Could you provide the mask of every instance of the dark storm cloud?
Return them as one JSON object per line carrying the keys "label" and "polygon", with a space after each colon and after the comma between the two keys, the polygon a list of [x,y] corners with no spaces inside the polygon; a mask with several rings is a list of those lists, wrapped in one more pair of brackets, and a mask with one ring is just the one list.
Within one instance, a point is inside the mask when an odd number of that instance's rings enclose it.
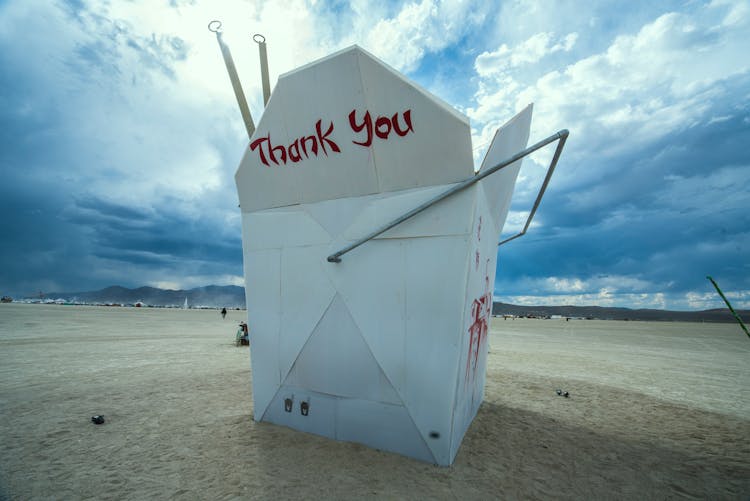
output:
{"label": "dark storm cloud", "polygon": [[[670,292],[682,294],[703,288],[706,274],[720,276],[727,288],[740,290],[750,288],[747,261],[750,250],[750,211],[750,171],[746,145],[750,143],[750,129],[741,115],[726,120],[694,127],[666,137],[643,151],[602,159],[593,155],[585,160],[589,168],[607,172],[585,189],[556,189],[553,183],[538,213],[541,226],[532,229],[524,240],[501,249],[497,289],[508,295],[524,294],[524,284],[513,278],[521,276],[540,278],[552,276],[582,278],[604,274],[633,277],[652,284],[652,289],[644,292]],[[515,203],[518,209],[528,207],[530,200]],[[554,290],[539,290],[539,294],[554,293]],[[596,288],[579,292],[595,293]]]}
{"label": "dark storm cloud", "polygon": [[116,257],[118,252],[122,251],[121,260],[129,260],[128,254],[142,264],[149,260],[154,263],[169,260],[179,261],[180,259],[229,261],[241,261],[241,241],[238,233],[232,238],[221,234],[211,222],[204,218],[193,218],[180,213],[153,209],[133,208],[93,198],[88,198],[77,202],[67,217],[69,221],[88,231],[95,255],[112,259]]}
{"label": "dark storm cloud", "polygon": [[[127,189],[126,183],[143,168],[141,157],[126,145],[121,155],[107,146],[125,137],[118,131],[120,116],[110,115],[113,107],[128,106],[133,100],[117,89],[118,81],[152,81],[160,74],[174,81],[174,64],[187,58],[188,46],[181,38],[169,35],[138,36],[129,25],[87,9],[84,4],[69,3],[47,12],[45,30],[34,30],[55,40],[43,43],[44,51],[29,56],[22,45],[11,42],[11,38],[0,39],[0,65],[15,71],[0,73],[0,103],[4,104],[0,119],[0,165],[3,181],[0,186],[0,234],[4,243],[0,248],[0,288],[4,294],[25,295],[44,291],[93,289],[114,284],[136,286],[199,274],[209,281],[214,277],[240,275],[242,258],[238,222],[222,223],[236,210],[230,171],[218,186],[219,191],[203,190],[202,199],[184,190],[174,193],[167,184],[158,196],[142,197],[143,188],[153,192],[148,183],[140,188]],[[236,144],[222,135],[223,129],[213,127],[207,137],[214,136],[219,165],[231,166],[236,163]],[[32,12],[21,22],[30,30],[42,20]],[[175,129],[167,123],[180,115],[169,111],[164,130]],[[174,106],[165,98],[158,105]],[[164,165],[165,161],[157,158],[155,165]],[[106,128],[91,126],[100,121]],[[174,148],[166,143],[161,149]]]}

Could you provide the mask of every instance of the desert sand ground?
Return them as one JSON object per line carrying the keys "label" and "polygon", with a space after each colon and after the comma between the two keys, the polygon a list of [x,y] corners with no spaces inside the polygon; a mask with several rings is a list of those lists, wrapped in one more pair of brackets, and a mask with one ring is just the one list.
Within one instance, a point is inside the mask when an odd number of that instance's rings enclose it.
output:
{"label": "desert sand ground", "polygon": [[[671,323],[493,319],[485,400],[451,468],[438,467],[351,443],[342,443],[252,420],[251,380],[248,347],[234,347],[234,333],[245,312],[231,311],[224,321],[216,310],[175,310],[4,304],[0,306],[0,499],[189,499],[300,498],[331,499],[372,498],[409,499],[656,499],[675,498],[748,499],[750,488],[750,341],[736,325]],[[89,421],[93,414],[105,415],[106,423],[98,426]],[[568,399],[555,395],[558,387],[571,393]]]}

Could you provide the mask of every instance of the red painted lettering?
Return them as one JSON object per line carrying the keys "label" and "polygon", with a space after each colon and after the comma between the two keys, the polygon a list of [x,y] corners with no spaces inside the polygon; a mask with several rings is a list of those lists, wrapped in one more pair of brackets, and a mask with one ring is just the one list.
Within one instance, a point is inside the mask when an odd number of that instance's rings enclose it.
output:
{"label": "red painted lettering", "polygon": [[398,120],[398,113],[394,114],[392,118],[393,128],[396,133],[397,134],[402,137],[406,135],[409,131],[414,132],[413,127],[411,121],[411,110],[409,109],[403,113],[405,123],[407,127],[402,130],[399,125]]}
{"label": "red painted lettering", "polygon": [[382,139],[387,139],[392,127],[390,119],[386,117],[380,117],[376,120],[375,127],[375,132],[378,137]]}
{"label": "red painted lettering", "polygon": [[[469,346],[465,372],[465,384],[472,384],[475,380],[480,356],[483,352],[483,346],[486,342],[492,310],[492,294],[489,287],[489,259],[487,259],[486,266],[485,287],[485,291],[483,295],[473,301],[471,308],[471,320],[473,321],[469,328]],[[472,394],[472,403],[476,397]]]}
{"label": "red painted lettering", "polygon": [[289,145],[288,150],[290,160],[295,163],[301,161],[301,156],[299,152],[299,139],[297,139]]}
{"label": "red painted lettering", "polygon": [[284,146],[274,146],[271,144],[270,133],[263,137],[259,138],[253,141],[250,145],[251,152],[258,149],[261,162],[265,165],[270,167],[269,160],[278,165],[280,165],[276,155],[277,151],[283,163],[286,164],[287,158],[287,154]]}
{"label": "red painted lettering", "polygon": [[[313,135],[302,136],[294,140],[286,146],[280,145],[273,145],[269,133],[252,141],[250,145],[251,152],[257,150],[261,164],[269,167],[271,162],[277,165],[286,164],[288,160],[293,163],[297,163],[312,156],[317,156],[320,150],[329,157],[329,149],[333,153],[341,153],[341,149],[332,136],[335,128],[333,120],[324,131],[321,118],[315,124],[315,131]],[[351,141],[355,144],[365,147],[371,146],[373,142],[373,132],[379,139],[388,140],[391,132],[395,132],[400,138],[414,131],[411,116],[411,109],[389,116],[378,116],[373,122],[373,115],[366,109],[361,121],[357,121],[357,110],[353,109],[348,115],[349,123],[353,131],[365,135]]]}
{"label": "red painted lettering", "polygon": [[[281,160],[285,165],[287,161],[287,155],[284,146],[279,146],[272,146],[270,149],[270,157],[272,161],[278,165],[278,162],[276,158],[275,152],[278,151],[280,152]],[[269,145],[271,144],[269,138]]]}
{"label": "red painted lettering", "polygon": [[326,148],[326,142],[334,152],[341,152],[338,146],[335,142],[327,137],[333,132],[334,126],[333,122],[331,122],[329,127],[325,133],[326,134],[322,134],[321,125],[322,120],[318,120],[315,125],[316,129],[318,140],[324,153],[328,155]]}
{"label": "red painted lettering", "polygon": [[351,128],[355,132],[362,132],[362,130],[366,128],[367,137],[365,142],[351,141],[354,143],[365,147],[369,147],[372,142],[372,122],[370,113],[367,111],[364,116],[364,120],[362,124],[356,124],[356,110],[352,110],[352,111],[349,115],[349,120]]}
{"label": "red painted lettering", "polygon": [[322,120],[318,120],[315,125],[315,135],[303,136],[292,141],[288,146],[278,145],[273,145],[270,138],[270,133],[251,142],[250,147],[251,151],[258,151],[260,162],[268,167],[272,161],[275,165],[286,164],[288,159],[293,163],[301,162],[303,153],[305,158],[318,155],[319,147],[327,157],[330,151],[337,153],[342,152],[332,136],[335,124],[331,121],[327,129],[323,132]]}
{"label": "red painted lettering", "polygon": [[410,109],[403,112],[403,126],[400,122],[398,113],[393,114],[391,118],[384,116],[378,116],[375,120],[373,127],[373,120],[369,111],[365,112],[362,122],[358,122],[356,118],[356,110],[352,110],[348,117],[350,125],[353,131],[359,133],[365,131],[365,137],[360,140],[353,140],[352,143],[362,146],[367,147],[371,146],[373,139],[373,129],[376,136],[381,139],[387,140],[391,131],[395,131],[398,136],[402,137],[414,131],[411,118],[411,111]]}
{"label": "red painted lettering", "polygon": [[266,137],[262,137],[257,139],[250,144],[251,151],[256,151],[254,150],[259,149],[259,154],[261,161],[264,165],[269,166],[269,164],[263,150],[262,146],[264,141],[270,143],[270,134]]}
{"label": "red painted lettering", "polygon": [[318,151],[318,147],[317,140],[314,136],[303,136],[301,146],[306,158],[309,158],[307,147],[307,142],[310,141],[311,143],[312,153],[317,156]]}

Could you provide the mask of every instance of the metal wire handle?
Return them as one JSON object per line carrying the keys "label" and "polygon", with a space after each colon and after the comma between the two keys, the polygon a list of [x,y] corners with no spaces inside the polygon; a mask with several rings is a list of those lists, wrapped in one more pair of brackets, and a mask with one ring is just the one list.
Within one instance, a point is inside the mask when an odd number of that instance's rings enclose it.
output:
{"label": "metal wire handle", "polygon": [[558,144],[552,159],[546,175],[541,187],[528,218],[522,231],[517,234],[498,243],[498,247],[524,235],[528,229],[536,212],[538,207],[545,192],[558,161],[568,136],[568,130],[564,130],[557,133],[560,135]]}
{"label": "metal wire handle", "polygon": [[555,141],[559,141],[543,184],[526,224],[521,233],[499,243],[501,245],[521,236],[525,233],[529,226],[543,195],[553,171],[557,163],[569,133],[568,129],[564,129],[523,150],[502,162],[461,182],[390,222],[357,241],[328,256],[327,261],[333,263],[339,263],[343,255],[418,214],[440,201],[463,190],[490,175],[508,166],[530,154]]}

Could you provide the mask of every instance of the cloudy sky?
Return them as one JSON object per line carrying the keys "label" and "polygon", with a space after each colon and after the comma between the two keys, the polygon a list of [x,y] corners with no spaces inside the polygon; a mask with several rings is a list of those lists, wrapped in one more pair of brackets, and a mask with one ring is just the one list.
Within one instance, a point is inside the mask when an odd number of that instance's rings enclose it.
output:
{"label": "cloudy sky", "polygon": [[[714,275],[736,307],[750,308],[750,5],[745,1],[451,1],[385,2],[381,0],[309,1],[87,1],[13,0],[0,2],[0,293],[21,296],[46,291],[84,291],[112,285],[176,288],[243,283],[239,210],[233,176],[248,141],[215,39],[205,26],[213,19],[222,20],[256,123],[262,112],[257,49],[250,36],[260,32],[267,38],[272,85],[280,73],[357,43],[470,117],[477,164],[497,127],[530,102],[535,103],[531,142],[567,127],[572,135],[530,233],[500,249],[495,299],[522,304],[587,304],[676,309],[699,309],[722,306],[705,275]],[[545,152],[524,165],[506,230],[510,235],[522,226],[544,172]]]}

